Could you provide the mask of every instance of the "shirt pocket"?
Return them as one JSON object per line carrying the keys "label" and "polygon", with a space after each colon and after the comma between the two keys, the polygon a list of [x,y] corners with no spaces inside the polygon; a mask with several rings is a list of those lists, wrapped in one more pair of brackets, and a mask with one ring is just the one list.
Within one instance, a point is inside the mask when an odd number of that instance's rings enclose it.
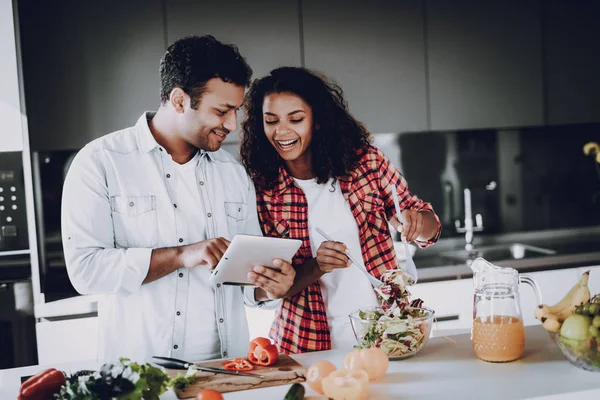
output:
{"label": "shirt pocket", "polygon": [[373,236],[377,237],[380,235],[385,234],[389,235],[389,231],[388,224],[385,218],[384,204],[383,201],[379,195],[375,193],[370,193],[365,195],[361,202],[362,207],[365,214],[365,219],[369,229]]}
{"label": "shirt pocket", "polygon": [[154,248],[158,243],[157,214],[155,196],[112,196],[110,199],[114,230],[115,243],[118,248]]}
{"label": "shirt pocket", "polygon": [[247,205],[243,203],[239,202],[224,202],[224,206],[227,217],[227,221],[229,233],[231,237],[235,236],[237,234],[244,234],[244,228],[247,217],[247,213],[246,211]]}

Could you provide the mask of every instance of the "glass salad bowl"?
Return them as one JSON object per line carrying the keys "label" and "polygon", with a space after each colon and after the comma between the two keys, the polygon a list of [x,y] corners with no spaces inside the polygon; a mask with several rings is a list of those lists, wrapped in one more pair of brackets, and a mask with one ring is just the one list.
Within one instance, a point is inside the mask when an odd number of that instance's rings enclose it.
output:
{"label": "glass salad bowl", "polygon": [[359,346],[364,347],[376,346],[388,354],[390,360],[399,360],[411,357],[420,351],[427,343],[431,332],[435,312],[428,308],[407,307],[396,315],[385,312],[380,307],[372,307],[355,311],[349,315],[352,328],[356,339]]}
{"label": "glass salad bowl", "polygon": [[578,340],[565,338],[558,333],[549,333],[554,342],[570,363],[584,370],[591,371],[600,372],[600,345],[594,337],[587,340]]}

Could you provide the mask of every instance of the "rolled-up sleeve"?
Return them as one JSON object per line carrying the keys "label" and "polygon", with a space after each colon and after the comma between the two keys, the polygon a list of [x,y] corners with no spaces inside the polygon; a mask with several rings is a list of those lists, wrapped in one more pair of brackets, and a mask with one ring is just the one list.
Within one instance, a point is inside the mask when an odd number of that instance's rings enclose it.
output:
{"label": "rolled-up sleeve", "polygon": [[82,294],[98,294],[107,293],[130,294],[139,290],[148,272],[152,250],[148,248],[137,248],[121,249],[115,248],[113,224],[105,170],[101,161],[100,150],[94,149],[93,143],[81,149],[72,163],[66,177],[63,190],[61,217],[63,246],[68,275],[75,289]]}

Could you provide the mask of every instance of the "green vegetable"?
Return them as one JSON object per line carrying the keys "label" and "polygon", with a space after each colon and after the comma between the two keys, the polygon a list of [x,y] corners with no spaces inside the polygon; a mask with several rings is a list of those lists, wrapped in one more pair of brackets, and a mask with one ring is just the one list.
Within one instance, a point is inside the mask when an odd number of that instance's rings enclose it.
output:
{"label": "green vegetable", "polygon": [[198,371],[195,365],[191,365],[188,369],[185,375],[181,373],[177,375],[168,382],[168,386],[176,389],[181,390],[194,383],[196,379],[196,375]]}
{"label": "green vegetable", "polygon": [[294,383],[284,397],[284,400],[303,400],[305,395],[305,389],[303,385],[298,383]]}
{"label": "green vegetable", "polygon": [[86,375],[76,374],[69,378],[67,385],[63,386],[58,396],[59,400],[142,400],[159,400],[159,396],[167,390],[168,376],[160,369],[148,364],[142,365],[132,362],[128,359],[123,358],[114,364],[104,364],[99,371]]}

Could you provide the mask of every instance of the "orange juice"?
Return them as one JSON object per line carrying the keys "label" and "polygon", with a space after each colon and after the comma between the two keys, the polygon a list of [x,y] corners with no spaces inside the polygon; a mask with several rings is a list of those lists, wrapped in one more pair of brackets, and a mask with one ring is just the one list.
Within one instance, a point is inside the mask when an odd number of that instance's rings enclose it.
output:
{"label": "orange juice", "polygon": [[490,362],[507,362],[516,360],[521,357],[524,350],[525,340],[524,326],[522,320],[516,317],[510,316],[495,315],[490,317],[478,317],[473,321],[472,336],[472,345],[476,355],[482,360]]}

